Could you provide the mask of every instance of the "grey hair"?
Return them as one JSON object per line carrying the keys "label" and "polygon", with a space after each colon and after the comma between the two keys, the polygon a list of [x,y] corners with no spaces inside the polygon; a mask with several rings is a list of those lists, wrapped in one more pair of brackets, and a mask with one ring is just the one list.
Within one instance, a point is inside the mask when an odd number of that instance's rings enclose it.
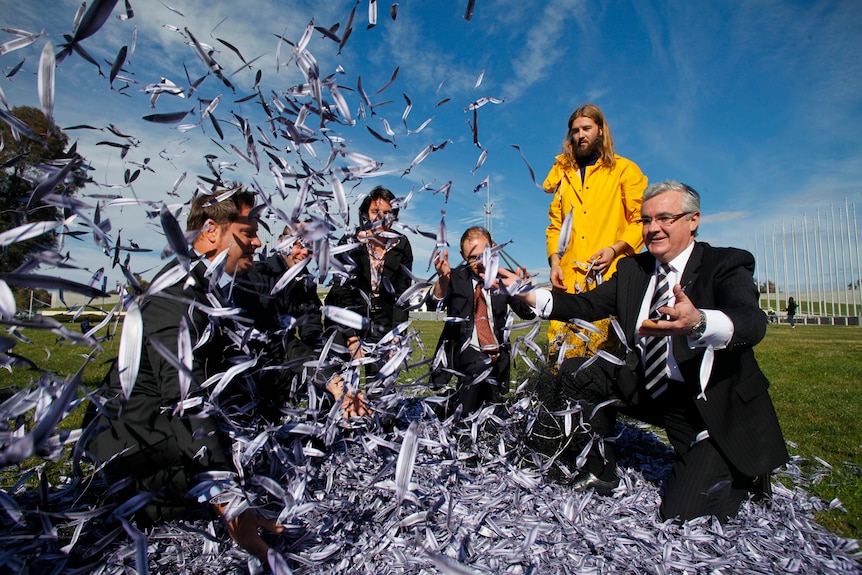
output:
{"label": "grey hair", "polygon": [[683,183],[672,180],[666,180],[649,185],[644,192],[643,197],[643,202],[668,191],[676,191],[682,194],[682,207],[685,212],[692,213],[700,211],[700,197],[699,193],[689,186]]}
{"label": "grey hair", "polygon": [[[687,213],[686,219],[690,220],[692,215],[700,212],[700,196],[698,192],[691,187],[683,183],[672,180],[666,180],[649,185],[645,190],[642,199],[644,202],[663,193],[670,191],[675,191],[681,194],[681,206],[683,211]],[[693,235],[697,236],[698,231],[696,228]]]}

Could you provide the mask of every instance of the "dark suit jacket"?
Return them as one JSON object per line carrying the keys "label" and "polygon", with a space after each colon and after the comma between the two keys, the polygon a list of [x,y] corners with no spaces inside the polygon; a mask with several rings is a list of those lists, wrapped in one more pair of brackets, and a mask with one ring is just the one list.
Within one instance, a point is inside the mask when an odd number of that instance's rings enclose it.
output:
{"label": "dark suit jacket", "polygon": [[[769,383],[756,362],[753,347],[765,336],[767,319],[759,307],[759,294],[753,278],[754,260],[750,253],[732,248],[716,248],[697,242],[680,281],[693,304],[699,308],[720,310],[728,316],[734,325],[733,337],[725,349],[716,351],[712,374],[705,394],[706,400],[695,398],[694,402],[707,427],[711,437],[734,466],[747,476],[755,476],[777,468],[789,459],[774,408],[767,391]],[[655,258],[648,252],[620,260],[616,274],[594,290],[578,295],[553,293],[554,306],[551,318],[565,321],[574,317],[592,321],[616,314],[632,349],[636,341],[637,317],[655,267]],[[704,352],[703,348],[690,349],[685,336],[676,336],[672,341],[674,355],[693,398],[700,393],[699,370]],[[628,366],[621,367],[619,379],[624,390],[626,381],[642,377],[642,365],[629,359]]]}
{"label": "dark suit jacket", "polygon": [[[346,254],[342,261],[349,265],[355,264],[355,268],[351,273],[350,279],[334,283],[325,300],[326,304],[350,309],[372,319],[383,332],[391,330],[394,326],[407,320],[409,315],[406,309],[395,305],[396,299],[412,285],[412,278],[402,269],[402,265],[412,271],[413,257],[412,248],[407,238],[402,235],[395,246],[385,254],[378,304],[382,309],[376,313],[371,314],[367,299],[371,292],[371,282],[370,257],[364,243],[358,246]],[[345,238],[339,243],[345,243]]]}
{"label": "dark suit jacket", "polygon": [[[463,264],[452,270],[447,292],[440,304],[445,308],[448,316],[466,319],[468,321],[454,322],[446,322],[436,348],[444,347],[451,366],[458,370],[458,352],[471,339],[475,324],[474,309],[475,289],[472,282],[472,273],[468,265]],[[510,298],[506,293],[491,293],[491,312],[493,317],[495,337],[500,345],[500,355],[499,364],[508,367],[509,363],[510,343],[503,333],[510,305],[517,315],[524,319],[533,319],[535,315],[530,307],[520,300]],[[508,385],[508,374],[500,374],[504,381],[498,381],[505,390]],[[437,303],[429,293],[429,308],[436,307]],[[435,374],[435,383],[439,385],[444,382]],[[443,375],[442,379],[448,380],[447,376]],[[473,376],[479,374],[467,374]]]}
{"label": "dark suit jacket", "polygon": [[295,326],[287,331],[286,339],[298,338],[309,347],[314,348],[320,341],[322,335],[321,302],[317,294],[316,285],[307,274],[299,276],[274,295],[270,294],[271,289],[288,269],[287,263],[280,254],[274,254],[262,262],[256,262],[252,271],[237,280],[237,284],[234,290],[234,303],[245,310],[244,315],[253,319],[257,329],[264,333],[278,331],[284,329],[283,321],[287,315],[296,320]]}
{"label": "dark suit jacket", "polygon": [[[322,344],[322,334],[323,330],[320,299],[317,294],[317,286],[310,275],[304,274],[291,280],[285,287],[275,294],[270,294],[273,287],[289,268],[283,256],[277,253],[262,262],[256,262],[252,271],[238,279],[233,292],[234,304],[243,309],[243,316],[254,320],[254,325],[263,335],[263,340],[248,343],[253,353],[258,353],[258,346],[262,347],[258,366],[260,370],[255,375],[256,388],[259,401],[257,406],[258,414],[265,418],[275,421],[280,415],[280,408],[293,400],[306,397],[306,381],[303,377],[304,363],[316,356],[316,351]],[[322,385],[322,378],[312,378],[317,385]]]}
{"label": "dark suit jacket", "polygon": [[[227,444],[211,418],[193,417],[195,409],[186,410],[183,416],[173,416],[173,408],[181,397],[177,369],[153,347],[152,341],[157,340],[168,350],[176,352],[180,319],[186,317],[193,346],[205,336],[207,342],[194,351],[193,371],[194,377],[188,397],[204,392],[198,388],[208,377],[226,368],[226,351],[232,344],[215,322],[206,336],[211,319],[202,311],[187,302],[194,300],[212,306],[207,297],[208,279],[204,279],[205,265],[199,261],[191,271],[196,285],[186,287],[185,278],[156,295],[146,298],[141,306],[144,332],[139,371],[130,398],[122,400],[117,364],[112,367],[106,379],[103,397],[112,398],[104,405],[112,418],[101,417],[108,428],[90,441],[89,450],[102,462],[128,448],[123,458],[132,456],[142,451],[153,450],[159,453],[148,460],[159,460],[163,465],[185,467],[190,475],[205,469],[232,469],[226,451]],[[138,476],[147,476],[156,469],[123,469],[121,458],[118,470]],[[180,453],[168,453],[164,446],[175,439]],[[157,277],[176,265],[175,260],[158,273]],[[202,447],[206,447],[205,452],[199,453]]]}

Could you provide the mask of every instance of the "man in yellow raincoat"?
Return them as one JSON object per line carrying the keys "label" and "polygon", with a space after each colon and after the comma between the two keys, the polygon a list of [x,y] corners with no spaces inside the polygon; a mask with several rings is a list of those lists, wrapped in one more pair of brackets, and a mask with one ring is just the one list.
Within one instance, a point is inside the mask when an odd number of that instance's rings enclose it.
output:
{"label": "man in yellow raincoat", "polygon": [[[545,192],[554,194],[549,209],[549,224],[546,231],[547,251],[552,285],[556,290],[574,293],[590,290],[615,272],[617,259],[638,252],[643,248],[641,226],[635,222],[639,219],[643,192],[647,185],[647,179],[635,163],[615,154],[610,128],[601,110],[593,104],[587,104],[574,111],[569,118],[562,153],[558,155],[543,185]],[[585,340],[574,335],[573,327],[563,322],[552,321],[548,333],[552,354],[556,353],[565,340],[565,356],[570,357],[584,355]],[[593,352],[605,338],[594,333],[587,333],[592,338],[589,347]],[[606,320],[598,325],[607,334]]]}

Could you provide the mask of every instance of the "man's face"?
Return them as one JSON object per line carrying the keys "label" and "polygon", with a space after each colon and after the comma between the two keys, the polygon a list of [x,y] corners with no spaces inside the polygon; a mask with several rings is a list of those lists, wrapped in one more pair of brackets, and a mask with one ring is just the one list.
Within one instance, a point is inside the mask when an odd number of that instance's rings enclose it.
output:
{"label": "man's face", "polygon": [[[372,200],[370,204],[367,215],[369,220],[373,222],[378,220],[382,220],[388,216],[390,216],[392,212],[392,208],[389,201],[382,199]],[[391,226],[388,224],[379,228],[381,229],[388,230]]]}
{"label": "man's face", "polygon": [[243,205],[240,210],[238,219],[223,228],[219,227],[220,233],[217,243],[216,253],[220,253],[224,250],[229,249],[225,266],[225,272],[230,275],[240,275],[252,270],[255,250],[262,245],[257,235],[258,229],[258,223],[256,219],[249,222],[248,217],[251,207]]}
{"label": "man's face", "polygon": [[578,117],[571,123],[569,135],[571,139],[574,152],[577,158],[589,159],[597,154],[603,133],[594,120],[587,117]]}
{"label": "man's face", "polygon": [[291,267],[297,263],[308,258],[310,254],[310,250],[304,242],[300,240],[296,240],[288,253],[284,256],[288,267]]}
{"label": "man's face", "polygon": [[474,275],[484,280],[484,276],[485,268],[482,259],[483,252],[488,245],[487,239],[483,236],[471,236],[465,239],[461,247],[462,251],[462,255],[469,266]]}
{"label": "man's face", "polygon": [[688,247],[693,240],[699,221],[699,213],[681,217],[669,223],[660,225],[656,220],[657,217],[670,216],[676,216],[683,213],[681,193],[673,190],[668,190],[643,202],[641,212],[643,218],[649,218],[653,220],[647,225],[643,225],[643,237],[648,251],[661,263],[668,263]]}

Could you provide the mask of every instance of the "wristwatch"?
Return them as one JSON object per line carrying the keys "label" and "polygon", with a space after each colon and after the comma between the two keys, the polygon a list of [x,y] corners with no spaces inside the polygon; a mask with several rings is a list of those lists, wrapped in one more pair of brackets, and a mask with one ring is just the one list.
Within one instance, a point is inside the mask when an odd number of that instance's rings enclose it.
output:
{"label": "wristwatch", "polygon": [[707,325],[707,321],[706,314],[702,310],[698,310],[700,315],[700,320],[693,328],[690,334],[691,338],[698,339],[702,338],[706,330]]}

